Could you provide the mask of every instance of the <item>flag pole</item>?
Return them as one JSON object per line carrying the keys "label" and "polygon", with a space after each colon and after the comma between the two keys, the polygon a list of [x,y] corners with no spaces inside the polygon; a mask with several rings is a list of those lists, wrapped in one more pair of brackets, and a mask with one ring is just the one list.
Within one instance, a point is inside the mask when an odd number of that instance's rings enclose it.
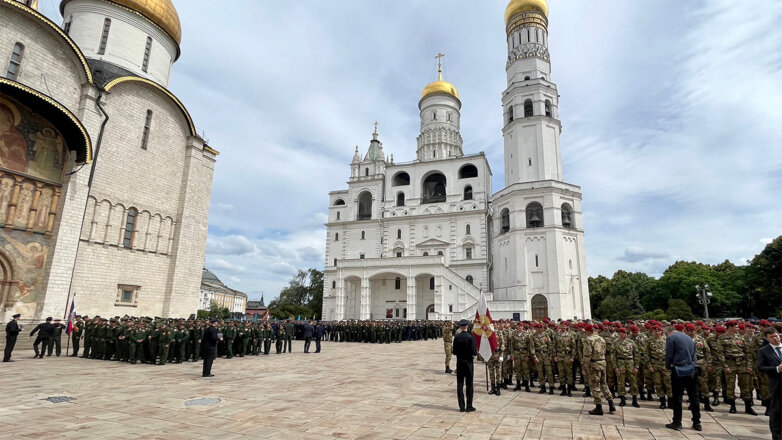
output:
{"label": "flag pole", "polygon": [[488,370],[488,366],[487,362],[484,362],[485,367],[486,379],[486,388],[487,392],[489,391],[489,387]]}

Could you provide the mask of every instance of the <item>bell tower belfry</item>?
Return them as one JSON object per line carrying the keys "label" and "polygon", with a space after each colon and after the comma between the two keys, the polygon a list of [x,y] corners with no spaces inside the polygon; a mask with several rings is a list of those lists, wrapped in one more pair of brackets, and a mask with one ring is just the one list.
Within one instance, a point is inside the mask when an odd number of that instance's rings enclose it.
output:
{"label": "bell tower belfry", "polygon": [[505,14],[508,55],[506,65],[507,89],[502,93],[505,188],[493,196],[493,300],[514,302],[522,312],[521,319],[563,318],[591,318],[581,216],[581,191],[579,187],[564,182],[562,167],[560,139],[561,124],[558,118],[558,89],[552,80],[548,36],[548,6],[546,0],[511,0]]}

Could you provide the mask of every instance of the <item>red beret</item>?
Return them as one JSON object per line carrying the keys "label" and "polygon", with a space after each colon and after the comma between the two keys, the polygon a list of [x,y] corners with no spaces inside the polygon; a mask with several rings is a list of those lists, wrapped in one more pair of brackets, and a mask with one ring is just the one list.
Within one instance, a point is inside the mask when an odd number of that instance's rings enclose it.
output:
{"label": "red beret", "polygon": [[739,330],[745,330],[746,328],[747,327],[743,324],[739,324],[738,326]]}
{"label": "red beret", "polygon": [[677,331],[681,331],[685,329],[684,325],[680,324],[675,324],[674,327]]}
{"label": "red beret", "polygon": [[662,329],[662,327],[658,325],[654,325],[656,326],[653,326],[652,330],[657,331],[661,331]]}
{"label": "red beret", "polygon": [[620,333],[626,333],[626,329],[621,327],[617,330]]}
{"label": "red beret", "polygon": [[605,320],[601,323],[604,325],[610,325],[611,323],[610,321],[606,320]]}
{"label": "red beret", "polygon": [[586,324],[583,322],[579,322],[578,325],[579,328],[585,328]]}
{"label": "red beret", "polygon": [[549,323],[549,318],[543,318],[543,322],[547,323],[548,321]]}
{"label": "red beret", "polygon": [[617,321],[613,323],[614,326],[619,328],[620,327],[623,325],[618,321]]}
{"label": "red beret", "polygon": [[571,325],[572,324],[568,321],[563,321],[563,323],[565,326],[570,327]]}
{"label": "red beret", "polygon": [[734,320],[733,320],[726,322],[725,326],[728,327],[733,327],[738,325],[738,322]]}
{"label": "red beret", "polygon": [[697,321],[696,324],[700,326],[702,326],[704,324],[703,321]]}
{"label": "red beret", "polygon": [[696,326],[695,325],[691,323],[687,323],[685,326],[686,329],[691,330],[696,330]]}
{"label": "red beret", "polygon": [[726,328],[722,326],[718,325],[719,326],[715,326],[714,328],[717,333],[724,333],[726,332]]}
{"label": "red beret", "polygon": [[632,333],[638,333],[639,331],[639,330],[638,326],[634,325],[631,325],[630,328],[629,328]]}
{"label": "red beret", "polygon": [[584,328],[586,332],[592,331],[594,328],[595,327],[591,324],[586,324]]}
{"label": "red beret", "polygon": [[760,320],[759,324],[761,325],[759,326],[770,326],[771,324],[768,320],[762,319],[764,320]]}

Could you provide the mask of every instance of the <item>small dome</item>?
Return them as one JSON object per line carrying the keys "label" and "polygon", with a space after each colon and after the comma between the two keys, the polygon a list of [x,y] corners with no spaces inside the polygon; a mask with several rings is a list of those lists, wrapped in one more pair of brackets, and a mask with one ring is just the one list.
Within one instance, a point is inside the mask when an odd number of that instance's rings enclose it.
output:
{"label": "small dome", "polygon": [[[110,2],[132,10],[142,15],[160,27],[179,45],[181,42],[182,31],[178,14],[171,0],[107,0]],[[71,0],[62,0],[59,11],[63,12],[65,4]]]}
{"label": "small dome", "polygon": [[548,8],[546,0],[511,0],[506,9],[505,14],[505,20],[506,24],[509,23],[512,18],[517,15],[524,12],[536,11],[548,17]]}
{"label": "small dome", "polygon": [[448,94],[458,99],[459,98],[457,89],[450,83],[442,80],[441,75],[438,80],[427,85],[423,90],[421,94],[422,99],[427,96],[439,93],[443,93]]}

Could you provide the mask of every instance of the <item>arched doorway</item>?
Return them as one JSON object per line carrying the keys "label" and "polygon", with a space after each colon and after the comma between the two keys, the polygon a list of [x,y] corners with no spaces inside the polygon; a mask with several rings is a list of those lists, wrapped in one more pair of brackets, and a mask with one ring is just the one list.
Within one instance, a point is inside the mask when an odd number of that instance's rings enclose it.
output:
{"label": "arched doorway", "polygon": [[532,320],[541,320],[549,317],[548,310],[548,302],[545,296],[538,294],[533,297],[531,302],[532,312]]}
{"label": "arched doorway", "polygon": [[435,306],[434,304],[430,304],[426,309],[426,319],[429,320],[434,320],[435,318]]}
{"label": "arched doorway", "polygon": [[8,321],[8,317],[5,316],[6,310],[9,306],[10,299],[13,274],[12,268],[10,262],[2,252],[0,252],[0,317],[4,322]]}

